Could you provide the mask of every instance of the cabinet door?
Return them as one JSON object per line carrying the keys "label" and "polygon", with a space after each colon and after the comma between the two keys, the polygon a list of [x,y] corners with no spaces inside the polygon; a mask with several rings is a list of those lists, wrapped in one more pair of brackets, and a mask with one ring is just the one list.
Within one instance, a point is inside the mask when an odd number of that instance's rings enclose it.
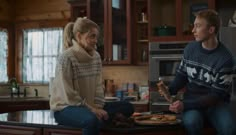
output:
{"label": "cabinet door", "polygon": [[132,0],[105,0],[107,5],[106,4],[107,14],[105,15],[105,19],[107,22],[107,24],[105,32],[106,32],[105,38],[106,42],[105,41],[105,46],[108,52],[106,58],[108,64],[130,64],[131,60],[131,41],[130,20],[130,11],[131,13],[130,5],[130,1]]}
{"label": "cabinet door", "polygon": [[89,0],[67,0],[71,7],[70,11],[71,13],[71,20],[74,21],[75,21],[77,17],[89,17],[90,15],[90,7],[88,6],[89,2]]}
{"label": "cabinet door", "polygon": [[194,19],[194,13],[202,9],[204,9],[209,8],[214,9],[215,5],[215,0],[196,0],[192,1],[188,0],[149,0],[149,8],[148,10],[150,18],[149,20],[150,22],[149,29],[150,41],[158,42],[159,41],[181,41],[192,40],[194,39],[192,35],[192,27]]}
{"label": "cabinet door", "polygon": [[180,27],[179,31],[181,35],[182,34],[184,39],[190,39],[194,40],[192,32],[194,20],[195,20],[195,16],[194,14],[199,11],[205,9],[214,9],[215,7],[215,1],[213,0],[198,0],[192,1],[186,0],[182,0],[182,4],[178,7],[181,7],[179,8],[181,12],[180,20]]}
{"label": "cabinet door", "polygon": [[82,135],[82,131],[80,130],[69,130],[55,129],[44,129],[44,135]]}
{"label": "cabinet door", "polygon": [[130,18],[130,11],[131,13],[130,4],[130,0],[75,0],[67,0],[71,5],[71,17],[73,21],[78,17],[86,16],[95,22],[100,26],[100,36],[98,40],[97,49],[102,59],[104,64],[131,64],[131,41]]}
{"label": "cabinet door", "polygon": [[107,21],[105,21],[105,15],[107,12],[105,10],[106,1],[104,0],[94,0],[90,1],[90,10],[91,8],[90,15],[90,19],[97,23],[98,24],[100,28],[99,33],[100,31],[97,46],[97,50],[99,53],[101,57],[102,61],[106,61],[107,53],[107,47],[103,47],[106,45],[106,37],[105,39],[107,32],[106,34],[107,26]]}
{"label": "cabinet door", "polygon": [[146,0],[135,0],[133,4],[132,15],[132,22],[133,26],[131,26],[133,30],[133,34],[132,32],[134,39],[133,37],[132,47],[134,51],[133,54],[135,56],[134,59],[134,63],[140,65],[147,65],[148,63],[148,57],[149,48],[148,50],[149,41],[148,36],[148,26],[149,22],[148,20],[149,18],[147,12],[148,5],[148,1]]}
{"label": "cabinet door", "polygon": [[26,127],[16,126],[0,125],[0,135],[42,135],[42,131],[41,128]]}

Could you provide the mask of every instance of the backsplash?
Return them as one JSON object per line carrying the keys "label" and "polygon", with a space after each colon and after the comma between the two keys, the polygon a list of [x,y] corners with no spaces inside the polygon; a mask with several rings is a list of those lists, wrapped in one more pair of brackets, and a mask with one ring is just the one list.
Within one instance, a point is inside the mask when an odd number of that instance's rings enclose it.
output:
{"label": "backsplash", "polygon": [[103,79],[112,79],[114,80],[114,84],[118,86],[116,87],[121,87],[122,85],[122,83],[135,83],[139,85],[148,85],[148,66],[106,66],[104,67],[103,68]]}

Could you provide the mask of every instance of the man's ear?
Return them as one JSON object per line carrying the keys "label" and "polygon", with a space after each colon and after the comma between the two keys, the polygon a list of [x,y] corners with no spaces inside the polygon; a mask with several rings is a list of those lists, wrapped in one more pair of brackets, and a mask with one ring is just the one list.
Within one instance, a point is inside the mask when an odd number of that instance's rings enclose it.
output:
{"label": "man's ear", "polygon": [[211,33],[211,34],[215,33],[215,27],[214,26],[210,26],[209,29],[209,33]]}

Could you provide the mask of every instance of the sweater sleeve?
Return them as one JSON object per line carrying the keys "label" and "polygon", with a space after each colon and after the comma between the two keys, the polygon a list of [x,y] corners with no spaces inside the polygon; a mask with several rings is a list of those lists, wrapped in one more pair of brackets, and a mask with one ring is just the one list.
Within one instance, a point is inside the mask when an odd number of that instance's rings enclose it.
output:
{"label": "sweater sleeve", "polygon": [[209,93],[206,95],[204,95],[194,100],[185,100],[184,103],[184,110],[194,109],[198,109],[205,108],[216,105],[223,102],[229,102],[230,98],[230,90],[232,83],[233,64],[233,62],[232,60],[228,60],[221,68],[222,69],[218,72],[218,76],[212,86]]}
{"label": "sweater sleeve", "polygon": [[73,80],[73,75],[72,64],[68,57],[64,55],[60,56],[59,56],[56,68],[56,73],[55,78],[53,84],[52,92],[50,99],[50,106],[52,110],[60,110],[69,105],[78,105],[83,104],[83,101],[78,91],[74,89]]}
{"label": "sweater sleeve", "polygon": [[185,87],[188,81],[186,69],[185,62],[184,58],[183,58],[178,68],[177,69],[176,74],[174,80],[170,83],[169,88],[170,94],[172,95],[176,95],[179,90]]}

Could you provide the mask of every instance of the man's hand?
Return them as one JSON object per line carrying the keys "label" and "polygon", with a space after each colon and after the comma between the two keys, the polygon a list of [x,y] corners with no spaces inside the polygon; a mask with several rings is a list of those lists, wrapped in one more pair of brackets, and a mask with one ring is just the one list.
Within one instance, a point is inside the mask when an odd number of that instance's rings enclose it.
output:
{"label": "man's hand", "polygon": [[184,105],[182,101],[178,100],[176,101],[171,104],[170,103],[169,110],[173,112],[178,113],[182,112],[184,108]]}
{"label": "man's hand", "polygon": [[109,117],[106,111],[102,109],[92,109],[92,112],[94,112],[99,120],[108,120]]}

